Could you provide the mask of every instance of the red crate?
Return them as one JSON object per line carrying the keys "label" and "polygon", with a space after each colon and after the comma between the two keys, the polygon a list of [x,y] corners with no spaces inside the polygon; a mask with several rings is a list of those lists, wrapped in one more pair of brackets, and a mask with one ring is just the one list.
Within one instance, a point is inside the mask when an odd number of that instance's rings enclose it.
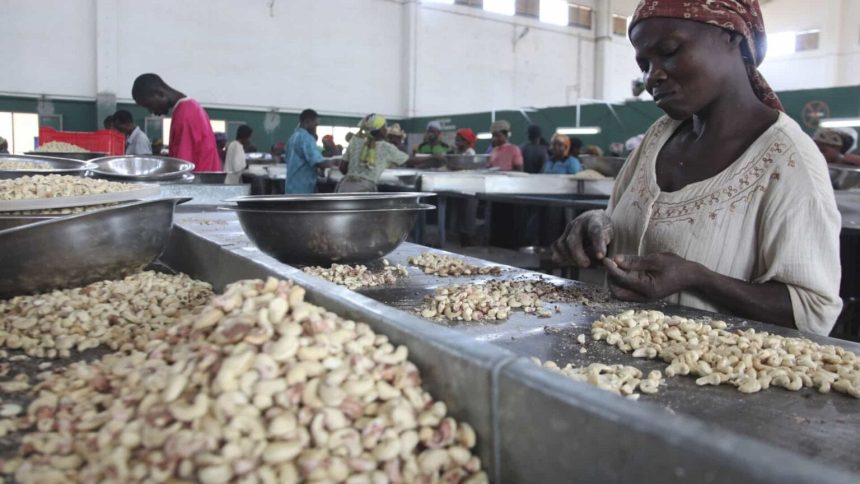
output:
{"label": "red crate", "polygon": [[94,133],[88,132],[81,132],[61,131],[48,127],[39,127],[39,145],[54,141],[66,142],[78,146],[91,152],[102,153],[109,155],[125,155],[125,136],[118,132],[111,130],[100,130]]}

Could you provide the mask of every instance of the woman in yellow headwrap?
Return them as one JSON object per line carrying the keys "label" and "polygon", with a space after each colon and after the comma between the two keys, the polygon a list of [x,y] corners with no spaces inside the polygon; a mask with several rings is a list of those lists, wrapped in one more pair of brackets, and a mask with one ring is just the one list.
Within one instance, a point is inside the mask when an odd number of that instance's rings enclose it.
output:
{"label": "woman in yellow headwrap", "polygon": [[[354,192],[377,192],[377,183],[383,171],[391,165],[402,165],[408,161],[408,155],[386,140],[387,131],[386,120],[382,115],[370,114],[363,119],[359,126],[360,130],[358,134],[352,138],[343,157],[346,167],[346,175],[338,184],[336,189],[337,193]],[[345,166],[341,165],[343,171]]]}

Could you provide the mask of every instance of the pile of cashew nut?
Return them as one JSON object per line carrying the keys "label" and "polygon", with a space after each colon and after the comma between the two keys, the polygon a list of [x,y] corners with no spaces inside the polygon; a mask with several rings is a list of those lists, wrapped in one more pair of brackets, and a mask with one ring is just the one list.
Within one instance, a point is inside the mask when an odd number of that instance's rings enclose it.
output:
{"label": "pile of cashew nut", "polygon": [[456,321],[506,321],[512,311],[517,310],[536,314],[540,317],[547,318],[552,316],[552,311],[544,308],[544,302],[577,302],[588,304],[588,299],[583,296],[543,281],[535,280],[514,280],[510,281],[492,280],[482,284],[453,285],[436,289],[434,296],[428,296],[418,312],[422,317],[430,319]]}
{"label": "pile of cashew nut", "polygon": [[591,364],[587,367],[573,367],[570,363],[562,368],[553,361],[546,361],[542,363],[539,358],[532,358],[533,362],[539,366],[565,376],[573,380],[590,384],[599,388],[633,400],[638,400],[640,395],[637,391],[647,394],[657,394],[660,385],[665,382],[660,371],[655,370],[650,372],[646,379],[638,368],[625,365],[609,365],[598,363]]}
{"label": "pile of cashew nut", "polygon": [[211,286],[184,275],[171,275],[148,271],[115,281],[102,281],[83,287],[29,296],[22,296],[0,301],[0,348],[22,350],[27,355],[40,358],[60,358],[105,344],[114,350],[126,350],[143,347],[151,338],[150,334],[173,324],[207,303],[212,295]]}
{"label": "pile of cashew nut", "polygon": [[818,344],[806,338],[785,337],[764,332],[757,332],[753,329],[729,331],[725,322],[694,320],[676,316],[668,316],[658,311],[630,311],[618,315],[602,317],[592,325],[592,338],[603,341],[637,357],[646,358],[661,358],[669,364],[665,375],[697,375],[696,385],[733,385],[742,393],[753,393],[773,387],[780,387],[794,392],[808,386],[824,394],[832,390],[860,398],[860,360],[857,355],[839,346]]}
{"label": "pile of cashew nut", "polygon": [[60,141],[52,141],[40,145],[33,151],[40,152],[74,153],[87,153],[89,151],[77,145]]}
{"label": "pile of cashew nut", "polygon": [[365,324],[347,320],[304,301],[305,290],[289,282],[271,279],[235,282],[198,315],[176,324],[140,351],[110,354],[95,363],[74,363],[64,373],[52,375],[37,386],[38,396],[27,408],[26,417],[36,430],[22,438],[21,455],[2,466],[20,483],[47,482],[162,481],[216,483],[236,482],[263,483],[324,482],[371,483],[444,482],[487,483],[479,458],[471,454],[477,438],[472,427],[448,416],[445,404],[422,390],[419,370],[408,359],[407,347],[391,344],[386,336],[376,334]]}
{"label": "pile of cashew nut", "polygon": [[136,188],[135,184],[124,183],[105,180],[53,174],[51,175],[41,175],[25,176],[13,179],[0,180],[0,200],[42,199],[46,198],[80,196],[128,191]]}
{"label": "pile of cashew nut", "polygon": [[426,252],[417,256],[412,256],[408,258],[408,263],[420,268],[426,273],[444,277],[449,276],[478,275],[501,275],[503,268],[496,266],[481,267],[468,264],[464,259],[430,252]]}
{"label": "pile of cashew nut", "polygon": [[38,163],[31,161],[5,160],[0,160],[0,170],[47,170],[51,169],[51,166],[42,163]]}
{"label": "pile of cashew nut", "polygon": [[327,280],[334,283],[345,286],[352,290],[363,288],[393,284],[400,277],[408,276],[407,268],[401,265],[391,266],[387,260],[383,260],[384,268],[380,271],[373,272],[363,265],[352,265],[332,264],[331,268],[317,267],[308,267],[304,268],[304,272]]}
{"label": "pile of cashew nut", "polygon": [[83,206],[56,208],[52,209],[30,210],[23,211],[3,212],[7,215],[28,216],[63,215],[78,214],[121,205],[112,203],[110,204],[102,204]]}

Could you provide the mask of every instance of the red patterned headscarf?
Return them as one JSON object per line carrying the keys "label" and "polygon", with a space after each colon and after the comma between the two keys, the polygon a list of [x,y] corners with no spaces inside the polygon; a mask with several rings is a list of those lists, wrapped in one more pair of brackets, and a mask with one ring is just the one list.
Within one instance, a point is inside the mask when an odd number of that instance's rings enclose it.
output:
{"label": "red patterned headscarf", "polygon": [[629,29],[642,20],[655,17],[675,18],[700,22],[717,26],[729,31],[738,33],[745,38],[742,45],[743,57],[751,84],[755,93],[764,104],[783,112],[783,107],[776,94],[768,84],[757,68],[764,59],[766,52],[766,33],[758,0],[641,0],[633,16]]}

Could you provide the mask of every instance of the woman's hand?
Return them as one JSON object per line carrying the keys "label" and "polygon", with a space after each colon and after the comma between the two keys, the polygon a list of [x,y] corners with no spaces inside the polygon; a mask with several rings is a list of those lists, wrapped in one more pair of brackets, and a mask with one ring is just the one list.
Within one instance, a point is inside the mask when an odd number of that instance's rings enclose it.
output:
{"label": "woman's hand", "polygon": [[658,253],[646,256],[622,255],[604,259],[603,263],[607,271],[610,291],[618,299],[637,302],[648,302],[658,300],[685,290],[689,290],[694,286],[699,273],[700,265],[682,258],[674,253]]}
{"label": "woman's hand", "polygon": [[611,220],[604,210],[592,210],[583,213],[571,222],[567,227],[563,235],[553,245],[553,259],[557,264],[574,265],[585,268],[604,259],[607,253],[607,247],[611,243],[613,235]]}

